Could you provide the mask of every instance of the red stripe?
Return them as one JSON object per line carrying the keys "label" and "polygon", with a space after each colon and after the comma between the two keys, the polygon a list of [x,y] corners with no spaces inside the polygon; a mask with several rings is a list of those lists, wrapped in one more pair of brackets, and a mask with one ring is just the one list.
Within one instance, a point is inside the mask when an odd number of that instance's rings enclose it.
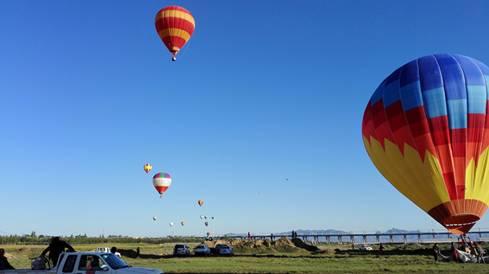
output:
{"label": "red stripe", "polygon": [[167,186],[155,186],[155,188],[160,194],[165,192],[168,188]]}
{"label": "red stripe", "polygon": [[182,29],[189,33],[191,35],[192,35],[195,27],[192,23],[184,19],[179,18],[175,17],[164,17],[166,18],[161,18],[155,22],[155,26],[158,32],[165,29],[171,28],[175,28]]}
{"label": "red stripe", "polygon": [[185,45],[186,41],[186,40],[176,36],[168,36],[162,39],[164,43],[171,52],[173,50],[171,49],[175,46],[179,48],[180,49]]}

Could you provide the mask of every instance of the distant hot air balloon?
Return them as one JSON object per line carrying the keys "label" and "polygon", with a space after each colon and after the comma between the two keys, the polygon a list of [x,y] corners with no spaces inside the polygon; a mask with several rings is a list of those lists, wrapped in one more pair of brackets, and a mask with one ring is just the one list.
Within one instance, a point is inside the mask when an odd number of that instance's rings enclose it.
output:
{"label": "distant hot air balloon", "polygon": [[204,217],[202,214],[200,217],[201,221]]}
{"label": "distant hot air balloon", "polygon": [[479,61],[462,55],[436,54],[414,60],[397,69],[381,83],[372,96],[365,110],[362,126],[362,133],[365,147],[371,159],[377,168],[388,181],[409,199],[452,233],[457,234],[466,234],[484,214],[489,203],[489,127],[488,99],[489,83],[489,68]]}
{"label": "distant hot air balloon", "polygon": [[152,219],[154,220],[152,221],[154,221],[158,220],[157,219],[156,215],[155,217],[154,215]]}
{"label": "distant hot air balloon", "polygon": [[143,168],[146,173],[149,173],[152,169],[152,165],[148,163],[146,163]]}
{"label": "distant hot air balloon", "polygon": [[158,34],[165,45],[172,54],[172,60],[176,62],[176,56],[193,34],[195,27],[195,21],[191,13],[183,7],[175,6],[169,6],[162,9],[156,14],[155,25]]}
{"label": "distant hot air balloon", "polygon": [[202,207],[204,203],[204,201],[200,199],[197,201],[197,204]]}
{"label": "distant hot air balloon", "polygon": [[205,224],[206,228],[207,227],[209,223],[206,221]]}
{"label": "distant hot air balloon", "polygon": [[167,190],[170,186],[172,182],[172,180],[171,176],[167,173],[160,172],[153,176],[153,185],[157,191],[160,195],[161,198],[163,195]]}
{"label": "distant hot air balloon", "polygon": [[172,223],[171,221],[169,224],[170,227],[173,227],[174,225],[173,221]]}
{"label": "distant hot air balloon", "polygon": [[181,226],[184,226],[184,221],[182,221],[180,222]]}
{"label": "distant hot air balloon", "polygon": [[204,216],[204,218],[206,221],[208,217],[206,216]]}
{"label": "distant hot air balloon", "polygon": [[214,217],[211,217],[212,220],[214,220]]}

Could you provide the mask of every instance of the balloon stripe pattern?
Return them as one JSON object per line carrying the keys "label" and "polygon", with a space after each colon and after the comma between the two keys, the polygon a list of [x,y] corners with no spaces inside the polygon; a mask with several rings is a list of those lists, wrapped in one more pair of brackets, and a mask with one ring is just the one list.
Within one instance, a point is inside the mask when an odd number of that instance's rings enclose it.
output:
{"label": "balloon stripe pattern", "polygon": [[177,6],[168,6],[158,12],[155,19],[155,27],[161,39],[170,52],[175,56],[190,38],[194,31],[195,27],[195,21],[191,13],[184,8]]}
{"label": "balloon stripe pattern", "polygon": [[489,68],[479,61],[462,55],[437,54],[423,57],[412,61],[397,69],[381,83],[372,96],[365,110],[362,125],[362,133],[365,147],[371,159],[380,172],[403,194],[450,231],[456,234],[466,233],[483,216],[489,203],[489,109],[488,98]]}
{"label": "balloon stripe pattern", "polygon": [[171,176],[167,173],[160,172],[153,176],[153,185],[157,191],[160,195],[161,196],[165,193],[170,186],[172,182],[172,180]]}

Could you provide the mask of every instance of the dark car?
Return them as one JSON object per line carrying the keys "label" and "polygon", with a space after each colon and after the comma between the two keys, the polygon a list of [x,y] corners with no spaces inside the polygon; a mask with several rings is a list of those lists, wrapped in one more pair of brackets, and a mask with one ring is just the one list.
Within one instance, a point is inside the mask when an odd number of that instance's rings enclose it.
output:
{"label": "dark car", "polygon": [[176,244],[174,247],[173,256],[190,256],[191,254],[191,252],[190,247],[184,244]]}
{"label": "dark car", "polygon": [[210,249],[207,245],[203,244],[201,244],[194,248],[194,254],[197,256],[207,256],[211,254],[211,250]]}
{"label": "dark car", "polygon": [[232,247],[229,246],[225,244],[217,244],[213,250],[213,253],[217,255],[227,256],[231,256],[234,254],[233,251]]}

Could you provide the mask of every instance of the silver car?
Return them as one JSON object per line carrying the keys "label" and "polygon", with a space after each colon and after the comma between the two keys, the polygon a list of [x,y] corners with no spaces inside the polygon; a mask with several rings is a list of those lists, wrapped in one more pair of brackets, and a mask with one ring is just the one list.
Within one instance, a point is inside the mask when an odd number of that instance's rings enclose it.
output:
{"label": "silver car", "polygon": [[211,250],[210,249],[207,245],[203,244],[201,244],[194,248],[194,254],[197,256],[207,256],[211,254]]}
{"label": "silver car", "polygon": [[224,244],[219,244],[215,246],[215,248],[217,255],[230,256],[234,255],[233,254],[233,250],[232,247],[229,246]]}
{"label": "silver car", "polygon": [[173,255],[174,256],[190,256],[191,254],[190,248],[188,245],[184,244],[176,244],[174,248]]}

